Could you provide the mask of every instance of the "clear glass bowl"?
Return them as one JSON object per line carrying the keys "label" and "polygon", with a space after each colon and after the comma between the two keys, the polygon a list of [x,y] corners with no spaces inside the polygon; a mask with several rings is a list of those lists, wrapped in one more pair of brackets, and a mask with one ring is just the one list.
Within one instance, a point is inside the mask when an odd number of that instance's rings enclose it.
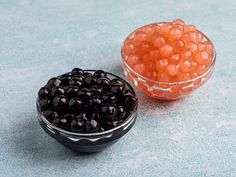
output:
{"label": "clear glass bowl", "polygon": [[154,24],[162,25],[166,23],[167,22],[158,22],[160,23],[155,23],[147,25],[144,26],[137,29],[130,34],[128,36],[125,40],[121,48],[122,63],[122,67],[125,75],[130,82],[147,95],[156,99],[169,101],[170,100],[176,100],[184,97],[190,94],[195,90],[198,88],[208,80],[211,76],[213,72],[216,59],[216,54],[214,46],[210,39],[203,33],[199,31],[202,35],[204,41],[208,41],[211,45],[213,48],[212,62],[204,73],[190,80],[179,82],[160,82],[146,77],[136,72],[128,65],[127,60],[128,56],[125,54],[124,50],[124,46],[125,42],[133,36],[135,32],[136,32],[142,28],[151,25],[156,25]]}
{"label": "clear glass bowl", "polygon": [[[60,143],[65,146],[73,150],[73,151],[89,153],[102,151],[103,150],[116,142],[132,128],[135,123],[137,116],[137,114],[138,104],[125,121],[121,124],[116,127],[113,128],[103,132],[93,133],[78,133],[67,131],[58,127],[51,123],[43,116],[42,112],[39,107],[38,99],[37,98],[36,104],[38,116],[38,120],[41,126],[45,132],[46,132]],[[110,73],[106,73],[111,79],[116,78],[120,79],[126,83],[130,90],[137,97],[134,90],[133,89],[130,84],[118,76],[115,75]],[[93,72],[96,70],[86,70],[85,71]]]}

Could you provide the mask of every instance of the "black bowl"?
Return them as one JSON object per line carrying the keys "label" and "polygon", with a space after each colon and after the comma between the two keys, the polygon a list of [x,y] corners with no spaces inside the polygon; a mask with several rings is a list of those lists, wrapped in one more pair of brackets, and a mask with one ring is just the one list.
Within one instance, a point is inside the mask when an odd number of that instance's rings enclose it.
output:
{"label": "black bowl", "polygon": [[[111,129],[103,132],[93,133],[78,133],[67,131],[58,127],[57,127],[48,121],[43,115],[39,107],[38,100],[38,98],[36,104],[38,115],[38,119],[41,126],[49,135],[65,146],[73,150],[73,151],[89,153],[102,151],[103,150],[111,145],[115,143],[132,128],[136,120],[137,116],[137,113],[138,103],[134,110],[124,122],[118,126]],[[110,73],[106,74],[111,78],[116,78],[120,79],[127,84],[127,85],[136,97],[137,97],[133,89],[129,83],[122,79],[120,77]],[[95,70],[86,70],[92,72]]]}

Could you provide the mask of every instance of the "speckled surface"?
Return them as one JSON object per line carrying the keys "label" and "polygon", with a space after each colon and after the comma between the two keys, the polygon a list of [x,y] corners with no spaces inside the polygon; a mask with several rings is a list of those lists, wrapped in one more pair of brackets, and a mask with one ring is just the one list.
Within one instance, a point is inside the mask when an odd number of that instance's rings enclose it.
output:
{"label": "speckled surface", "polygon": [[[0,177],[39,176],[63,176],[118,177],[127,176],[144,177],[148,176],[169,177],[201,177],[205,176],[236,177],[236,172],[236,68],[235,52],[236,48],[236,0],[167,1],[163,0],[131,0],[105,0],[83,0],[0,0],[0,121]],[[209,82],[191,96],[179,101],[166,103],[161,103],[148,98],[138,91],[140,106],[138,120],[133,129],[115,145],[100,153],[91,155],[77,155],[60,145],[43,131],[37,122],[35,104],[37,90],[44,84],[49,77],[68,71],[77,66],[84,68],[104,69],[124,77],[120,65],[120,47],[126,35],[139,26],[156,21],[168,21],[176,18],[181,18],[190,23],[194,24],[212,39],[217,51],[217,61],[214,75]]]}

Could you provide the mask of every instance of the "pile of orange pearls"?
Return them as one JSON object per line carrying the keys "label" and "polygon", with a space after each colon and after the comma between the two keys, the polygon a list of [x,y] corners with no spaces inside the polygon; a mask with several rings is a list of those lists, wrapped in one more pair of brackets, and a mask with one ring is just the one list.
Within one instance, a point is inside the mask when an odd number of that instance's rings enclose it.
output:
{"label": "pile of orange pearls", "polygon": [[213,61],[214,50],[212,44],[209,40],[206,40],[202,33],[197,30],[195,26],[186,24],[182,20],[178,19],[171,22],[160,23],[152,24],[139,28],[128,37],[123,44],[122,51],[125,56],[126,63],[137,73],[147,78],[160,82],[169,82],[167,83],[187,81],[196,78],[205,73]]}

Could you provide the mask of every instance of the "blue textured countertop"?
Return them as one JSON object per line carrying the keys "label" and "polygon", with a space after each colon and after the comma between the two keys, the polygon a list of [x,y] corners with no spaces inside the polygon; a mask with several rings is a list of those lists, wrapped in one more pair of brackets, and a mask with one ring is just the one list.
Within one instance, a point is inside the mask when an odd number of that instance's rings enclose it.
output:
{"label": "blue textured countertop", "polygon": [[[163,0],[134,0],[130,1],[126,0],[85,0],[0,0],[0,133],[0,177],[64,176],[117,177],[129,176],[142,177],[150,176],[167,177],[201,177],[205,176],[236,177],[236,60],[235,56],[236,44],[236,0],[167,1]],[[138,92],[140,103],[138,120],[132,130],[115,145],[98,154],[88,155],[77,155],[59,144],[42,130],[37,121],[35,103],[37,90],[51,77],[70,70],[74,67],[104,69],[124,77],[120,65],[120,47],[125,37],[133,30],[142,25],[158,21],[169,21],[179,17],[187,22],[194,24],[212,39],[217,51],[217,61],[214,75],[207,83],[191,96],[175,102],[161,103],[149,98]]]}

